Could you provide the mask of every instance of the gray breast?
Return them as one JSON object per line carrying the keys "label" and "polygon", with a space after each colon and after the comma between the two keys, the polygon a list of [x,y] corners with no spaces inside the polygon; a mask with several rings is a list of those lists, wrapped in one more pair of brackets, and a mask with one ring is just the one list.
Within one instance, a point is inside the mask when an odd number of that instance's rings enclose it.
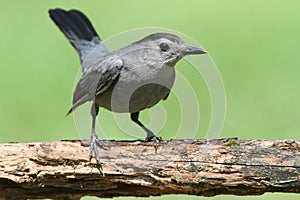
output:
{"label": "gray breast", "polygon": [[168,66],[164,66],[160,68],[146,67],[136,66],[132,67],[124,67],[121,72],[119,78],[115,82],[110,88],[100,95],[96,97],[96,101],[100,106],[112,111],[117,112],[134,113],[153,106],[168,95],[172,86],[174,82],[175,77],[175,73],[174,68]]}

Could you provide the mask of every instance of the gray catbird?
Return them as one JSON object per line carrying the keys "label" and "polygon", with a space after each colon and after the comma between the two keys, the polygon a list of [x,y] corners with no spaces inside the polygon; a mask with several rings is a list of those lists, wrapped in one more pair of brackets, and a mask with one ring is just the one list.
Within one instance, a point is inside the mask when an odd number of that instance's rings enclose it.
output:
{"label": "gray catbird", "polygon": [[114,51],[109,50],[102,42],[90,22],[84,14],[76,10],[67,11],[60,9],[49,10],[50,16],[79,54],[82,68],[82,76],[77,85],[73,94],[73,105],[67,114],[69,114],[78,106],[88,101],[93,101],[91,112],[92,118],[92,129],[90,145],[90,160],[95,155],[98,169],[102,169],[97,148],[99,142],[95,130],[95,121],[99,110],[99,106],[114,112],[125,112],[131,114],[131,119],[146,131],[147,134],[146,141],[155,140],[159,139],[153,133],[140,122],[138,118],[140,111],[153,106],[161,100],[166,100],[169,94],[174,81],[175,75],[174,66],[180,59],[186,55],[195,54],[207,54],[204,50],[186,45],[178,36],[166,33],[156,33],[149,35],[142,39],[129,45]]}

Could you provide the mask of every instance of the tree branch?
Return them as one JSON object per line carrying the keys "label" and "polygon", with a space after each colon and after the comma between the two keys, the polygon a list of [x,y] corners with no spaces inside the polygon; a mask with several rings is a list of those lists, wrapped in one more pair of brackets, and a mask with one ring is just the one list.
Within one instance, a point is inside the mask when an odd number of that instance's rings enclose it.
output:
{"label": "tree branch", "polygon": [[89,163],[89,148],[82,147],[79,141],[44,142],[40,143],[9,143],[0,145],[0,198],[9,199],[42,198],[63,199],[78,199],[86,195],[102,197],[133,196],[144,196],[170,194],[183,194],[207,196],[212,196],[220,194],[251,195],[258,195],[268,192],[287,192],[300,193],[300,141],[291,140],[271,141],[247,141],[231,138],[227,139],[197,140],[175,140],[160,142],[156,153],[152,144],[138,141],[101,141],[106,148],[100,150],[105,177],[97,170],[94,159]]}

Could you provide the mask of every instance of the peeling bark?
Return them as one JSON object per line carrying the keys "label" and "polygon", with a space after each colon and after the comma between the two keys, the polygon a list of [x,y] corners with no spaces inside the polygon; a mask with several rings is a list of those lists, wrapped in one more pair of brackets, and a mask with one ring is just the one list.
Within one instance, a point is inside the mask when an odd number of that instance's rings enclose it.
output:
{"label": "peeling bark", "polygon": [[46,198],[57,199],[78,199],[86,195],[102,197],[135,196],[145,196],[169,194],[183,194],[207,196],[212,196],[220,194],[251,195],[258,195],[268,192],[285,192],[300,193],[300,141],[291,140],[269,141],[247,141],[234,138],[226,139],[198,140],[173,140],[160,142],[156,153],[152,144],[139,141],[102,141],[106,149],[99,149],[105,175],[100,174],[96,167],[94,159],[89,163],[89,148],[81,146],[80,141],[42,142],[38,143],[14,143],[0,144],[0,199]]}

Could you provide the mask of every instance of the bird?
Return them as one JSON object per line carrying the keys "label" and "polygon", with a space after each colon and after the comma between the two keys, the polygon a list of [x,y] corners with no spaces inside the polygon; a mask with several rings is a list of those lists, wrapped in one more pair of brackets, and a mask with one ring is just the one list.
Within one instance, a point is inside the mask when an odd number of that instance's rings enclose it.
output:
{"label": "bird", "polygon": [[72,9],[68,10],[57,8],[48,10],[50,17],[73,46],[79,55],[81,64],[82,75],[75,88],[73,95],[72,105],[67,115],[71,113],[79,106],[89,101],[92,101],[91,113],[92,119],[91,137],[89,142],[90,152],[90,161],[94,155],[96,161],[98,170],[103,171],[99,154],[97,147],[101,147],[98,137],[95,132],[95,128],[96,118],[99,112],[99,107],[118,113],[130,113],[130,119],[147,132],[145,141],[157,141],[162,139],[158,137],[139,120],[139,112],[152,107],[162,100],[167,100],[175,80],[175,64],[186,55],[207,54],[205,50],[200,48],[189,46],[178,36],[170,33],[152,33],[139,40],[119,49],[111,50],[103,43],[90,21],[81,11]]}

